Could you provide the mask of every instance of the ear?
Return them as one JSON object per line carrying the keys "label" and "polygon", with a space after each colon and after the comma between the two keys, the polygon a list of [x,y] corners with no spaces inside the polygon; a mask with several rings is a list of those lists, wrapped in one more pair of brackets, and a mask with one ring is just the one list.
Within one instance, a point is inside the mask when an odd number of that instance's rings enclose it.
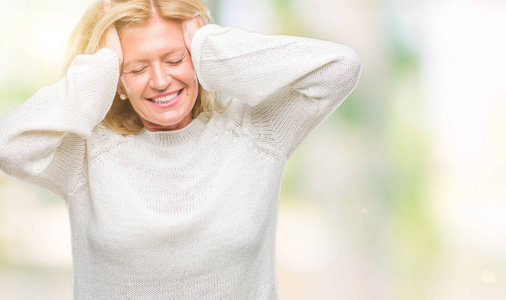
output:
{"label": "ear", "polygon": [[117,93],[120,95],[127,95],[126,90],[122,81],[121,78],[120,78],[118,82],[117,89]]}

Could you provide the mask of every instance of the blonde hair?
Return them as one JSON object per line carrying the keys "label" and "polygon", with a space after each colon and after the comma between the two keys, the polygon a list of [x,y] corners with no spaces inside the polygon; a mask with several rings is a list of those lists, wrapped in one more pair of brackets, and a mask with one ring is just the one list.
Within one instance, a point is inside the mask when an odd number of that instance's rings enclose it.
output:
{"label": "blonde hair", "polygon": [[[93,54],[98,51],[103,43],[104,34],[109,25],[115,24],[119,37],[126,28],[134,26],[143,26],[156,16],[167,19],[180,21],[191,18],[198,14],[208,23],[213,22],[207,7],[198,0],[111,0],[109,7],[105,9],[103,0],[99,0],[90,6],[72,33],[67,54],[65,71],[69,66],[76,56],[83,54]],[[124,135],[135,135],[144,127],[138,115],[133,108],[129,101],[122,101],[116,93],[111,107],[104,120],[105,125],[115,131]],[[221,112],[227,108],[218,101],[216,92],[205,91],[199,83],[197,99],[191,113],[194,119],[202,112],[209,118],[214,111]]]}

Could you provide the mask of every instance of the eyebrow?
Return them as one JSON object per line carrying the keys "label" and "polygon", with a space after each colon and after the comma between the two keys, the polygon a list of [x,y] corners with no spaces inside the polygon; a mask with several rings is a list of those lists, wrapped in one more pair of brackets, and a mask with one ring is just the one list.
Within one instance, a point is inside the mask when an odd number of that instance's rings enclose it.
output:
{"label": "eyebrow", "polygon": [[[131,66],[132,65],[139,63],[146,63],[150,61],[147,59],[142,59],[140,60],[135,60],[129,61],[123,64],[123,69],[129,69]],[[179,48],[177,49],[171,50],[161,56],[162,57],[166,57],[180,51],[184,50],[183,48]]]}

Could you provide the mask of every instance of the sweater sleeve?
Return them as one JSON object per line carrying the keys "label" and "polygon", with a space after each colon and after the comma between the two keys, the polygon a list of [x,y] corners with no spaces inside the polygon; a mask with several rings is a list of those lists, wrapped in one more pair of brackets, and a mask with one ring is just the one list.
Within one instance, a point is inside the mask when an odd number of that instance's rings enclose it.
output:
{"label": "sweater sleeve", "polygon": [[224,92],[235,98],[245,101],[251,107],[250,114],[257,141],[281,155],[288,158],[313,130],[327,118],[352,91],[356,86],[361,70],[361,59],[352,48],[337,43],[300,37],[267,35],[245,32],[238,29],[221,27],[213,24],[204,26],[196,32],[192,42],[192,57],[199,80],[204,89]]}
{"label": "sweater sleeve", "polygon": [[83,179],[85,166],[85,139],[90,136],[93,128],[104,118],[112,103],[116,89],[119,76],[119,67],[116,55],[112,50],[103,48],[93,55],[80,55],[74,60],[69,68],[65,77],[53,84],[43,88],[0,120],[0,170],[6,174],[24,181],[36,184],[50,190],[66,200],[79,185]]}

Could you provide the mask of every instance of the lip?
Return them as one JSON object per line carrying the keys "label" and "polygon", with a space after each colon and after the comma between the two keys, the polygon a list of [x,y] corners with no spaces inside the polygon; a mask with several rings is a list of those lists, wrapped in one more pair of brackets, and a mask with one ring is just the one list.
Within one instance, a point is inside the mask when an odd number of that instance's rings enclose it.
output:
{"label": "lip", "polygon": [[[158,95],[152,98],[145,99],[147,101],[154,106],[160,108],[164,108],[173,106],[179,103],[179,102],[182,98],[184,93],[184,92],[185,89],[178,90],[167,93],[162,95]],[[153,102],[149,100],[148,99],[160,98],[163,97],[179,92],[180,91],[182,92],[177,96],[177,97],[170,101],[165,103],[159,103]]]}
{"label": "lip", "polygon": [[183,89],[177,89],[179,90],[174,90],[167,93],[161,95],[157,95],[153,97],[147,98],[150,99],[154,99],[158,98],[165,97],[174,93],[176,93],[182,90]]}

